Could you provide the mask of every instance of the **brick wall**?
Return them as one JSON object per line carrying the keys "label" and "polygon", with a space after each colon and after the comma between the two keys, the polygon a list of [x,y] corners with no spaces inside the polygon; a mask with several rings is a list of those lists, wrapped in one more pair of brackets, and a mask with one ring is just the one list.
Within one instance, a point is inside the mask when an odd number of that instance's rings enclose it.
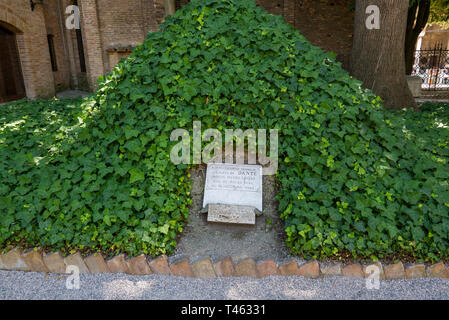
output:
{"label": "brick wall", "polygon": [[144,39],[146,35],[145,28],[146,28],[144,10],[145,3],[141,0],[114,1],[108,0],[97,0],[98,5],[100,34],[101,35],[104,66],[105,70],[110,71],[117,61],[113,58],[119,54],[110,54],[107,52],[117,52],[113,49],[127,47],[133,47],[139,45]]}
{"label": "brick wall", "polygon": [[35,10],[31,12],[29,0],[0,0],[0,22],[16,29],[16,34],[17,44],[22,72],[27,96],[31,98],[50,96],[54,94],[55,88],[48,47],[47,35],[45,22],[44,11],[41,5],[36,6]]}
{"label": "brick wall", "polygon": [[352,43],[354,19],[354,11],[350,9],[350,4],[354,1],[350,0],[303,0],[297,2],[294,27],[299,30],[312,44],[321,48],[326,51],[331,51],[337,53],[337,60],[341,61],[344,68],[348,69],[352,47]]}
{"label": "brick wall", "polygon": [[98,15],[97,0],[79,0],[78,2],[81,12],[81,27],[83,32],[84,50],[87,68],[87,77],[90,89],[94,91],[98,88],[97,81],[100,76],[106,73],[104,62],[104,54],[101,34],[100,33],[100,23]]}
{"label": "brick wall", "polygon": [[[0,20],[9,24],[21,31],[16,36],[27,97],[50,96],[57,91],[67,88],[83,88],[96,89],[98,77],[110,71],[119,58],[126,57],[129,53],[129,49],[141,43],[148,32],[157,30],[159,25],[165,18],[164,0],[77,0],[81,13],[81,27],[86,65],[86,73],[82,73],[75,30],[65,30],[65,9],[68,5],[73,4],[73,0],[57,0],[45,1],[43,5],[37,5],[33,13],[28,0],[0,0]],[[287,22],[299,30],[311,43],[320,47],[327,51],[332,51],[338,54],[338,60],[342,61],[344,67],[348,67],[352,43],[353,13],[348,6],[353,0],[256,0],[257,4],[263,7],[273,14],[283,15]],[[47,38],[47,34],[54,35],[55,52],[58,68],[57,72],[52,72]],[[188,3],[188,0],[173,0],[177,9]]]}
{"label": "brick wall", "polygon": [[437,47],[442,47],[443,50],[449,49],[449,30],[443,30],[439,25],[434,25],[426,28],[426,31],[422,40],[421,50],[431,50]]}
{"label": "brick wall", "polygon": [[286,21],[300,31],[312,44],[321,48],[326,51],[330,51],[337,54],[337,59],[342,63],[344,68],[348,68],[352,46],[354,11],[349,7],[354,0],[256,0],[256,3],[266,9],[269,13],[283,15]]}
{"label": "brick wall", "polygon": [[[146,31],[155,31],[159,29],[159,25],[164,21],[165,16],[165,12],[164,1],[162,0],[148,0],[146,6],[150,13],[149,19],[150,23]],[[187,2],[186,0],[183,1]]]}
{"label": "brick wall", "polygon": [[70,88],[70,77],[69,56],[65,39],[65,34],[64,21],[62,15],[65,8],[61,6],[59,1],[44,1],[44,13],[46,29],[46,33],[54,37],[53,41],[56,55],[57,71],[53,72],[54,81],[56,92],[57,92]]}
{"label": "brick wall", "polygon": [[[82,12],[82,24],[86,56],[88,63],[88,78],[91,89],[96,88],[96,80],[99,75],[109,72],[119,59],[128,55],[122,48],[135,46],[142,42],[148,32],[158,30],[159,24],[163,22],[165,15],[164,0],[79,0]],[[256,0],[257,4],[265,8],[268,12],[284,16],[287,22],[299,30],[311,43],[320,47],[327,51],[332,51],[338,54],[338,60],[343,62],[344,67],[348,67],[352,43],[353,13],[348,6],[353,0]],[[188,0],[174,0],[177,10],[188,2]]]}
{"label": "brick wall", "polygon": [[[349,68],[349,63],[352,46],[354,11],[349,7],[354,0],[256,0],[256,4],[262,7],[272,14],[282,15],[286,21],[300,31],[312,44],[321,48],[326,51],[330,51],[337,54],[337,60],[341,62],[344,68]],[[176,0],[177,9],[189,1],[187,0]]]}
{"label": "brick wall", "polygon": [[117,0],[79,0],[82,19],[81,28],[82,26],[87,64],[87,75],[90,89],[95,89],[97,79],[100,75],[110,71],[119,59],[129,55],[130,50],[122,50],[127,47],[130,48],[137,46],[145,39],[147,32],[156,30],[165,17],[165,12],[163,1],[159,0],[129,0],[125,1]]}

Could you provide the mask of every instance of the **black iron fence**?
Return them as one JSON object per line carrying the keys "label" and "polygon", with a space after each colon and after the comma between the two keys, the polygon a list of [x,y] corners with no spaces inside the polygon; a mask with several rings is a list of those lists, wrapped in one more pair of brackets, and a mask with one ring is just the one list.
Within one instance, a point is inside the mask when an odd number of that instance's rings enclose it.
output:
{"label": "black iron fence", "polygon": [[449,50],[443,50],[442,46],[437,46],[433,49],[427,50],[419,50],[415,51],[415,63],[414,63],[412,75],[420,76],[423,79],[422,90],[449,90]]}

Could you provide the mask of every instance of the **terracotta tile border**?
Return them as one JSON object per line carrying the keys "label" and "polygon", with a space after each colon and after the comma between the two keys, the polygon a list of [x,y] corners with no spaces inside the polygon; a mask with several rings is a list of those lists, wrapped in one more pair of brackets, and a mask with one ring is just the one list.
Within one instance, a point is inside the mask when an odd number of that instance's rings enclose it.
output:
{"label": "terracotta tile border", "polygon": [[143,255],[126,260],[125,255],[121,254],[106,261],[98,254],[83,257],[77,252],[67,257],[63,258],[59,252],[45,253],[39,250],[25,252],[18,248],[14,248],[8,252],[0,255],[0,270],[55,273],[62,274],[66,272],[65,268],[69,265],[75,265],[79,267],[81,273],[124,273],[136,276],[154,274],[170,276],[205,278],[226,277],[249,277],[253,278],[279,275],[280,276],[301,276],[315,279],[342,276],[360,278],[365,278],[373,274],[373,267],[377,266],[381,279],[393,280],[398,279],[427,278],[449,278],[449,267],[441,262],[427,266],[421,263],[409,264],[405,265],[401,262],[384,266],[380,262],[362,265],[358,264],[352,264],[344,265],[340,262],[330,263],[321,263],[315,260],[305,262],[300,264],[294,259],[287,263],[277,264],[273,259],[256,262],[252,259],[248,259],[235,264],[229,256],[219,261],[212,262],[209,256],[195,262],[191,259],[186,259],[169,264],[167,256],[163,255],[152,259],[148,256]]}

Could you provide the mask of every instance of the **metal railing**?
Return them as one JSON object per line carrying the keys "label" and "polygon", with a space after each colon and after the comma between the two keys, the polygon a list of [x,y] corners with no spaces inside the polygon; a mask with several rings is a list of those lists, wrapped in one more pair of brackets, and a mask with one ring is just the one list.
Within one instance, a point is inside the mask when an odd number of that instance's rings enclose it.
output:
{"label": "metal railing", "polygon": [[434,49],[426,50],[419,50],[415,51],[415,62],[413,68],[412,75],[419,76],[423,79],[422,90],[449,90],[449,50],[443,50],[442,46],[435,46]]}

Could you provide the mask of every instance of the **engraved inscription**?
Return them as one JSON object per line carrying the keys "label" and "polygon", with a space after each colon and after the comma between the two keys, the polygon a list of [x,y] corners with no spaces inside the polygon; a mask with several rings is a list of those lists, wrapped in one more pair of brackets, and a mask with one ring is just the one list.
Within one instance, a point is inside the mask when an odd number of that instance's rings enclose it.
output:
{"label": "engraved inscription", "polygon": [[222,166],[218,167],[212,166],[208,168],[208,172],[206,184],[206,190],[230,190],[235,191],[258,192],[260,191],[260,181],[261,177],[259,168],[255,167],[227,166]]}
{"label": "engraved inscription", "polygon": [[207,168],[205,188],[203,203],[203,209],[209,204],[222,204],[242,206],[250,206],[262,211],[262,167],[257,165],[214,164],[208,164]]}

